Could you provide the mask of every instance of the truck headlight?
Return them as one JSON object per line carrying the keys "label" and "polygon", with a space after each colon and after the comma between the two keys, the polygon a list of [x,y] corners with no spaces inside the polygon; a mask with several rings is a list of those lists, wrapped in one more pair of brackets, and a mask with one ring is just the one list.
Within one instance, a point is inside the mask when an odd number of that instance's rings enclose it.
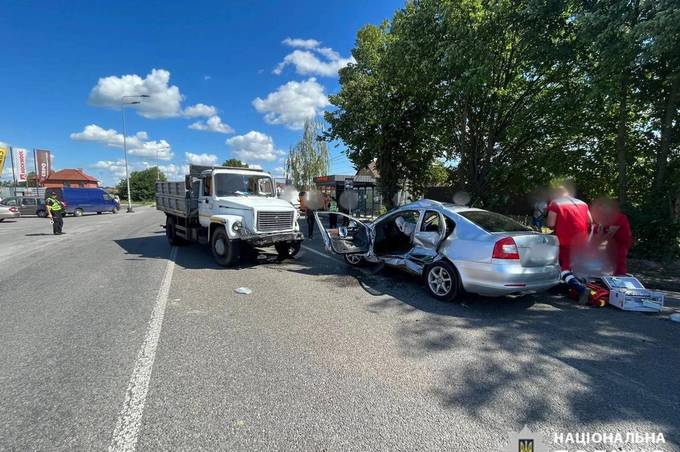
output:
{"label": "truck headlight", "polygon": [[236,222],[232,223],[232,230],[237,233],[237,232],[241,231],[243,226],[241,221],[234,221]]}

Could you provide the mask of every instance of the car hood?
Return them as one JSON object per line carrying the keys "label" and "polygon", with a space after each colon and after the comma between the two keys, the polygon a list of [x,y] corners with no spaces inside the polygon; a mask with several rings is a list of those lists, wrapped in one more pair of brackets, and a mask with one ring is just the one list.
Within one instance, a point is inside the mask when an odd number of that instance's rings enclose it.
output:
{"label": "car hood", "polygon": [[293,210],[294,208],[289,202],[273,197],[247,196],[231,196],[227,197],[219,198],[216,200],[219,205],[229,208],[240,209],[273,210]]}

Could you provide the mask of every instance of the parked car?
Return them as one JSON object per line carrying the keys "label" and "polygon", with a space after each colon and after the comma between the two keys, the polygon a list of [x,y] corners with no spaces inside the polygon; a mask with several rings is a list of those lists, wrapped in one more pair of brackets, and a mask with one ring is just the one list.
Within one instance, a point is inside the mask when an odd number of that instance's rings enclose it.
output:
{"label": "parked car", "polygon": [[32,215],[36,215],[40,217],[47,217],[46,208],[44,199],[38,197],[19,196],[15,197],[11,197],[5,198],[2,202],[4,205],[17,207],[22,216]]}
{"label": "parked car", "polygon": [[77,216],[81,216],[85,213],[92,212],[99,214],[103,212],[108,212],[117,213],[119,209],[119,205],[113,197],[102,189],[98,188],[47,188],[45,196],[49,197],[52,192],[56,192],[57,196],[65,205],[65,213]]}
{"label": "parked car", "polygon": [[0,205],[0,222],[3,222],[5,219],[10,218],[17,218],[21,216],[21,214],[16,206],[14,206]]}
{"label": "parked car", "polygon": [[433,297],[446,301],[452,300],[465,291],[487,296],[499,296],[517,293],[547,290],[559,282],[558,242],[555,236],[541,234],[503,215],[485,210],[427,200],[421,200],[391,211],[368,224],[341,213],[335,214],[347,218],[343,221],[349,225],[327,230],[321,220],[328,212],[316,212],[316,220],[327,250],[343,255],[349,265],[359,265],[366,262],[379,263],[401,268],[424,278],[426,288]]}

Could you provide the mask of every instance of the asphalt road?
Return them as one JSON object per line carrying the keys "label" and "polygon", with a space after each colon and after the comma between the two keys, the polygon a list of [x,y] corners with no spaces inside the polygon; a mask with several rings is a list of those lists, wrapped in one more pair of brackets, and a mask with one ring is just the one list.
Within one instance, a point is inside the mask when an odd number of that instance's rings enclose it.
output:
{"label": "asphalt road", "polygon": [[[319,240],[308,241],[298,259],[279,262],[271,252],[246,257],[238,268],[222,269],[214,263],[207,247],[195,245],[178,247],[173,260],[161,226],[163,215],[150,208],[139,208],[136,213],[66,218],[64,236],[51,236],[48,220],[26,217],[0,226],[0,450],[101,450],[120,444],[146,450],[498,450],[525,425],[551,440],[555,432],[662,432],[668,442],[662,450],[680,450],[680,325],[667,319],[671,311],[680,311],[678,300],[670,298],[661,316],[579,307],[558,296],[546,294],[516,298],[488,299],[468,295],[461,303],[445,304],[430,298],[417,280],[397,272],[378,268],[353,269],[321,252]],[[119,426],[137,417],[140,425],[121,436]],[[239,286],[253,290],[248,296],[233,292]]]}

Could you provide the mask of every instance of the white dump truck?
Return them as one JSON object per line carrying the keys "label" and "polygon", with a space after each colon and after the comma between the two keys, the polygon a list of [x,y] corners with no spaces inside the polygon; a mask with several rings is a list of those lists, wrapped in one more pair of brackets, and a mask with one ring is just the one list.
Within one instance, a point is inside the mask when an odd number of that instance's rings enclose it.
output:
{"label": "white dump truck", "polygon": [[224,167],[209,167],[192,165],[184,182],[156,182],[156,207],[166,214],[166,236],[171,245],[180,245],[187,242],[210,244],[215,259],[221,266],[228,266],[238,261],[241,247],[245,245],[257,247],[274,246],[281,258],[292,257],[298,253],[303,237],[298,224],[298,212],[292,204],[276,197],[275,184],[270,174],[256,169]]}

